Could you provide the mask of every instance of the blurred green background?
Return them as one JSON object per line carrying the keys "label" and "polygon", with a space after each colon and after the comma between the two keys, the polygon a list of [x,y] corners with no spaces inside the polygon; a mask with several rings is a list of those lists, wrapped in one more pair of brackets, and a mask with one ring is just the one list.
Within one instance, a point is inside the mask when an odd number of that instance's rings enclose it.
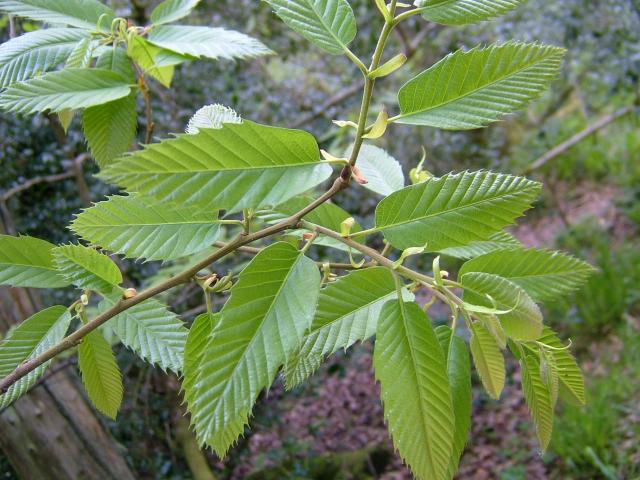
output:
{"label": "blurred green background", "polygon": [[[520,391],[516,364],[510,364],[508,385],[500,402],[495,402],[475,388],[473,429],[458,478],[489,479],[640,479],[640,239],[640,125],[638,119],[640,60],[640,0],[531,0],[524,6],[494,22],[467,27],[432,26],[416,17],[397,31],[387,52],[405,52],[411,59],[394,77],[378,82],[374,105],[394,108],[395,94],[402,83],[453,50],[513,39],[557,44],[568,49],[566,65],[551,90],[524,112],[487,129],[459,133],[396,125],[380,144],[401,162],[406,173],[420,161],[423,146],[427,153],[425,167],[433,173],[482,168],[527,175],[544,182],[543,194],[535,209],[512,231],[524,244],[564,249],[589,260],[600,270],[580,292],[546,309],[546,321],[570,340],[587,377],[588,405],[582,408],[564,407],[558,412],[552,444],[547,454],[540,454]],[[331,119],[355,120],[359,103],[360,73],[345,59],[325,55],[281,24],[266,4],[255,0],[204,0],[187,23],[230,27],[258,37],[279,55],[248,62],[195,62],[180,67],[170,91],[152,84],[157,138],[184,130],[187,120],[202,105],[219,102],[235,109],[242,117],[263,123],[303,128],[315,134],[324,149],[339,154],[350,144],[349,131],[336,129]],[[380,479],[411,478],[388,441],[371,367],[371,345],[364,344],[331,359],[306,386],[287,394],[279,382],[261,398],[246,435],[223,462],[207,454],[208,466],[215,478]],[[194,479],[174,420],[179,402],[162,373],[147,366],[121,347],[117,354],[125,376],[125,406],[117,422],[107,424],[139,479]],[[64,143],[55,135],[46,117],[22,118],[0,115],[0,195],[30,179],[68,172],[72,159],[86,148],[76,119]],[[72,239],[66,225],[83,205],[75,176],[61,181],[40,183],[0,202],[2,220],[15,231],[60,242]],[[351,0],[361,30],[352,50],[364,57],[372,53],[381,23],[372,1]],[[336,200],[368,225],[378,198],[366,190],[353,187]],[[157,1],[114,0],[106,2],[141,24]],[[536,169],[536,160],[561,143],[599,123],[606,124]],[[199,297],[177,293],[167,299],[189,321],[199,306]],[[83,177],[94,201],[112,190],[91,176],[97,168],[85,161]],[[158,271],[158,264],[125,264],[127,276],[140,283]],[[17,478],[0,452],[0,478]],[[8,39],[7,17],[0,19],[2,41]],[[38,27],[27,22],[16,23],[21,32]],[[446,269],[455,271],[459,264],[447,259]],[[229,262],[229,268],[239,268],[239,257]]]}

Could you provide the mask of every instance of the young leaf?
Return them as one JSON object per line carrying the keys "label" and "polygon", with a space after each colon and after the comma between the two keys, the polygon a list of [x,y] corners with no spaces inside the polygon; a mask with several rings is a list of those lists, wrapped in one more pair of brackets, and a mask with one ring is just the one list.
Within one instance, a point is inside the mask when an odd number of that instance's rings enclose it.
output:
{"label": "young leaf", "polygon": [[[358,341],[363,341],[374,335],[381,309],[386,302],[398,297],[395,282],[389,270],[382,267],[377,267],[354,271],[330,284],[320,292],[317,310],[312,324],[300,348],[285,368],[286,385],[289,390],[305,381],[320,365],[323,359],[341,349],[346,349]],[[412,295],[407,292],[406,299],[411,300]]]}
{"label": "young leaf", "polygon": [[108,31],[116,15],[111,9],[97,0],[66,0],[62,1],[50,0],[0,0],[0,11],[5,13],[27,18],[34,20],[56,25],[67,25],[89,30],[94,30],[99,26],[102,31]]}
{"label": "young leaf", "polygon": [[527,0],[416,0],[414,3],[416,7],[420,8],[422,16],[428,20],[437,23],[448,25],[458,25],[469,24],[491,19],[495,17],[506,13],[514,9],[525,2]]}
{"label": "young leaf", "polygon": [[152,24],[156,25],[160,25],[177,21],[187,16],[198,4],[201,0],[165,0],[158,5],[151,13],[150,18]]}
{"label": "young leaf", "polygon": [[565,50],[558,47],[510,42],[502,45],[495,45],[485,48],[475,48],[467,52],[460,50],[448,56],[404,85],[397,96],[402,114],[394,118],[397,123],[429,126],[451,130],[465,130],[483,127],[507,114],[515,112],[540,95],[557,75]]}
{"label": "young leaf", "polygon": [[466,272],[483,272],[501,276],[520,286],[536,301],[544,302],[556,300],[575,290],[586,282],[595,269],[587,263],[567,254],[535,249],[512,249],[510,250],[493,252],[476,258],[465,263],[458,274],[461,278]]}
{"label": "young leaf", "polygon": [[127,54],[132,59],[141,67],[144,72],[157,80],[165,87],[170,87],[173,77],[175,66],[191,59],[191,57],[187,57],[174,52],[168,51],[150,43],[140,36],[133,36],[128,45]]}
{"label": "young leaf", "polygon": [[224,209],[235,212],[248,208],[279,204],[315,186],[328,178],[332,171],[330,166],[320,161],[317,143],[311,135],[303,131],[264,126],[245,120],[242,124],[223,124],[222,129],[204,129],[194,135],[186,134],[149,146],[144,150],[123,158],[106,168],[101,175],[105,180],[119,184],[129,190],[152,196],[161,201],[169,201],[198,206],[204,209]]}
{"label": "young leaf", "polygon": [[185,401],[190,405],[197,396],[195,393],[197,387],[195,383],[197,379],[198,369],[207,344],[215,326],[219,320],[219,314],[214,314],[207,312],[196,317],[189,331],[185,346],[184,353],[182,389],[185,393]]}
{"label": "young leaf", "polygon": [[195,26],[160,26],[152,30],[148,38],[149,42],[157,46],[183,55],[187,55],[198,58],[203,57],[214,59],[243,59],[272,54],[271,50],[259,41],[253,38],[236,31],[228,30],[221,28],[215,28]]}
{"label": "young leaf", "polygon": [[535,425],[537,435],[542,451],[545,451],[551,439],[554,415],[550,392],[541,377],[539,361],[532,354],[527,354],[520,361],[523,392]]}
{"label": "young leaf", "polygon": [[219,222],[215,212],[207,212],[197,208],[170,203],[162,203],[137,195],[124,196],[112,196],[106,201],[98,203],[78,215],[71,225],[70,229],[86,241],[100,246],[111,251],[122,254],[129,258],[143,258],[147,260],[169,260],[187,256],[205,249],[213,244],[219,235]]}
{"label": "young leaf", "polygon": [[93,249],[78,245],[65,245],[52,249],[54,261],[63,277],[78,288],[107,293],[123,281],[121,272],[115,263],[107,256]]}
{"label": "young leaf", "polygon": [[376,209],[376,229],[382,231],[389,242],[395,247],[402,250],[412,247],[422,247],[426,242],[428,251],[437,251],[447,248],[467,245],[471,242],[487,240],[491,235],[502,230],[530,207],[540,190],[540,184],[521,177],[481,171],[450,174],[440,178],[432,178],[422,183],[407,187],[392,194],[381,201]]}
{"label": "young leaf", "polygon": [[380,383],[384,413],[394,445],[417,479],[422,480],[438,480],[448,478],[447,473],[452,459],[454,428],[454,415],[444,355],[429,320],[423,310],[416,303],[393,300],[386,303],[382,309],[378,323],[374,356],[375,377]]}
{"label": "young leaf", "polygon": [[470,360],[467,346],[461,338],[455,335],[448,326],[443,325],[436,328],[435,332],[445,357],[451,393],[455,422],[455,430],[453,442],[453,452],[448,471],[448,478],[452,478],[458,469],[459,462],[468,438],[471,424],[472,402],[471,381]]}
{"label": "young leaf", "polygon": [[[384,150],[378,147],[370,145],[363,145],[360,150],[357,161],[357,166],[361,174],[369,182],[362,186],[380,195],[387,196],[405,187],[405,180],[402,168],[398,161],[391,156]],[[349,149],[347,154],[351,154],[351,149]]]}
{"label": "young leaf", "polygon": [[505,379],[505,364],[503,355],[498,345],[487,329],[482,325],[474,322],[471,326],[470,348],[474,362],[475,367],[485,389],[492,398],[498,400],[504,387]]}
{"label": "young leaf", "polygon": [[585,394],[584,379],[579,366],[570,351],[566,349],[556,334],[548,327],[544,327],[542,335],[537,341],[555,348],[548,352],[554,358],[558,373],[558,377],[560,382],[560,392],[562,399],[573,405],[586,405]]}
{"label": "young leaf", "polygon": [[129,95],[131,89],[126,80],[117,73],[108,70],[76,68],[53,72],[19,83],[15,83],[0,94],[0,108],[14,112],[31,114],[47,110],[57,112],[67,109],[80,109],[109,102]]}
{"label": "young leaf", "polygon": [[[154,299],[149,299],[124,311],[113,318],[108,323],[123,344],[135,352],[142,358],[152,364],[157,364],[164,370],[171,370],[177,373],[182,372],[184,350],[188,332],[183,323],[175,314],[167,309],[165,305]],[[118,291],[104,297],[99,306],[100,311],[105,311],[117,304],[121,297],[122,293]]]}
{"label": "young leaf", "polygon": [[539,308],[524,290],[514,283],[497,275],[475,272],[465,273],[461,278],[461,282],[464,288],[464,300],[471,304],[486,307],[494,307],[498,310],[506,313],[498,314],[507,336],[517,340],[535,340],[542,334],[542,314]]}
{"label": "young leaf", "polygon": [[84,133],[92,153],[99,166],[104,168],[114,159],[131,149],[136,133],[137,126],[136,101],[136,95],[133,93],[118,100],[84,109],[82,116],[82,125]]}
{"label": "young leaf", "polygon": [[291,28],[308,40],[331,54],[337,55],[341,54],[347,49],[347,45],[355,38],[357,28],[354,14],[347,0],[266,0],[274,9],[276,14]]}
{"label": "young leaf", "polygon": [[135,82],[134,74],[130,60],[125,49],[118,47],[112,47],[104,50],[97,58],[95,67],[99,69],[104,69],[116,72],[132,84]]}
{"label": "young leaf", "polygon": [[211,446],[222,458],[230,446],[243,431],[254,402],[262,389],[270,385],[281,365],[285,364],[299,346],[312,320],[320,285],[319,273],[315,263],[289,244],[277,243],[262,250],[240,274],[238,281],[232,288],[230,297],[220,313],[220,321],[210,338],[199,366],[195,391],[186,394],[193,399],[189,406],[198,440]]}
{"label": "young leaf", "polygon": [[492,235],[487,240],[470,242],[468,245],[459,247],[452,247],[439,250],[438,253],[460,259],[467,260],[496,251],[522,248],[522,244],[509,233],[503,231]]}
{"label": "young leaf", "polygon": [[5,88],[14,83],[28,80],[39,74],[46,72],[56,65],[65,62],[78,43],[89,36],[86,31],[70,28],[52,28],[33,31],[12,39],[0,45],[0,89]]}
{"label": "young leaf", "polygon": [[116,417],[122,401],[123,395],[122,377],[114,355],[109,344],[99,330],[94,330],[84,337],[78,348],[78,361],[84,386],[89,398],[98,411],[112,419]]}
{"label": "young leaf", "polygon": [[[60,341],[64,337],[72,317],[64,306],[54,306],[38,312],[17,326],[0,344],[0,378],[4,378],[9,374],[20,364],[25,361],[36,357],[46,350]],[[48,361],[41,365],[11,386],[5,394],[0,395],[0,410],[5,408],[29,390],[42,375],[52,361]]]}
{"label": "young leaf", "polygon": [[186,131],[189,134],[197,134],[201,128],[220,129],[224,123],[242,123],[241,117],[232,109],[220,104],[215,104],[211,105],[206,105],[198,110],[189,121]]}
{"label": "young leaf", "polygon": [[0,235],[0,285],[6,285],[16,287],[45,288],[60,288],[70,284],[59,274],[53,261],[52,250],[55,246],[43,240],[27,236],[16,237],[5,235]]}

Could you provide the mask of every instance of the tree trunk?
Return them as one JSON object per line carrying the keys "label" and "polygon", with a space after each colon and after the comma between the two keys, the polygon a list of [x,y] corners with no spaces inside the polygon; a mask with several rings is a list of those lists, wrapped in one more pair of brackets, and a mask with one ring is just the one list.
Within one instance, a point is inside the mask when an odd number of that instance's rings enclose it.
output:
{"label": "tree trunk", "polygon": [[[63,368],[55,371],[55,363],[47,376],[24,396],[0,413],[0,447],[20,477],[26,480],[77,480],[133,480],[134,477],[117,445],[105,430],[97,416],[87,402],[79,386],[77,375],[73,369]],[[36,293],[30,290],[18,288],[0,288],[0,332],[5,333],[11,325],[21,322],[40,308],[39,301]],[[0,234],[4,230],[0,221]]]}

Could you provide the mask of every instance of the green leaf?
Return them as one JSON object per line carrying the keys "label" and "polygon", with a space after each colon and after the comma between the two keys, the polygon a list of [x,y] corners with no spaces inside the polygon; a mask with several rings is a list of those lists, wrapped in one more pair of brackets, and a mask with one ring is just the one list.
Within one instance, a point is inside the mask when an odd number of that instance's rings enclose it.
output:
{"label": "green leaf", "polygon": [[220,104],[215,104],[211,105],[207,105],[199,109],[190,120],[185,133],[192,134],[197,134],[201,128],[220,129],[224,123],[233,123],[237,124],[242,123],[241,117],[232,109]]}
{"label": "green leaf", "polygon": [[61,275],[69,282],[78,288],[107,293],[123,281],[122,275],[117,265],[107,256],[93,249],[78,245],[64,245],[53,249],[54,262],[57,266]]}
{"label": "green leaf", "polygon": [[354,13],[347,0],[266,0],[274,9],[276,14],[291,28],[305,38],[329,53],[336,55],[342,54],[355,37],[357,29]]}
{"label": "green leaf", "polygon": [[[122,312],[110,320],[108,324],[124,345],[132,350],[142,358],[152,364],[156,364],[164,370],[171,370],[178,373],[182,370],[184,350],[188,332],[181,320],[162,303],[154,299],[148,299]],[[116,305],[122,296],[119,291],[103,298],[99,307],[102,312]]]}
{"label": "green leaf", "polygon": [[483,272],[501,276],[520,286],[536,301],[544,302],[551,301],[564,297],[584,284],[595,270],[592,266],[570,255],[558,252],[534,249],[514,249],[510,250],[493,252],[476,258],[465,263],[459,272],[460,277],[468,272]]}
{"label": "green leaf", "polygon": [[131,62],[124,48],[112,47],[104,50],[98,57],[96,61],[96,68],[101,69],[110,70],[118,73],[130,83],[133,84],[135,80]]}
{"label": "green leaf", "polygon": [[[36,357],[60,341],[64,337],[72,317],[64,306],[53,306],[35,314],[17,326],[0,344],[0,378],[4,378],[23,362]],[[28,391],[42,375],[52,361],[48,361],[38,367],[19,380],[8,389],[6,393],[0,396],[0,410],[5,408]]]}
{"label": "green leaf", "polygon": [[471,326],[470,348],[474,362],[475,367],[485,389],[492,398],[498,400],[504,387],[505,379],[505,364],[503,355],[496,341],[485,327],[478,323],[473,323]]}
{"label": "green leaf", "polygon": [[131,149],[136,135],[137,124],[136,101],[136,93],[131,94],[118,100],[84,109],[82,116],[82,123],[84,134],[93,155],[100,167],[105,167],[114,159]]}
{"label": "green leaf", "polygon": [[196,317],[189,331],[186,342],[184,352],[184,361],[183,370],[182,389],[185,393],[185,400],[190,406],[197,397],[196,390],[198,389],[196,384],[199,366],[207,344],[215,326],[219,320],[219,314],[214,314],[207,312]]}
{"label": "green leaf", "polygon": [[551,438],[553,426],[553,415],[554,415],[550,392],[541,377],[539,361],[532,354],[527,354],[520,361],[523,392],[536,428],[537,435],[542,451],[546,450]]}
{"label": "green leaf", "polygon": [[215,212],[208,212],[193,207],[155,202],[154,200],[136,195],[125,196],[112,196],[106,201],[100,202],[78,215],[71,225],[70,229],[86,241],[130,258],[144,258],[148,260],[170,260],[190,255],[201,251],[212,245],[219,236],[220,224]]}
{"label": "green leaf", "polygon": [[123,387],[121,374],[114,355],[109,344],[99,330],[94,330],[84,337],[78,348],[78,361],[84,386],[89,398],[97,410],[112,419],[116,418],[123,396]]}
{"label": "green leaf", "polygon": [[447,248],[467,245],[472,242],[486,240],[510,224],[526,210],[530,207],[540,191],[540,184],[525,178],[483,171],[449,174],[440,178],[432,178],[422,183],[407,187],[392,194],[381,201],[376,210],[376,229],[382,231],[389,242],[395,247],[402,250],[412,247],[423,247],[426,242],[428,251],[437,251]]}
{"label": "green leaf", "polygon": [[16,287],[45,288],[58,288],[70,285],[63,277],[59,275],[56,267],[53,262],[52,250],[55,246],[48,242],[33,237],[25,236],[16,237],[5,235],[0,235],[0,285],[6,285]]}
{"label": "green leaf", "polygon": [[157,46],[183,55],[187,55],[198,58],[203,57],[214,59],[243,59],[272,54],[271,50],[256,39],[236,31],[228,30],[221,28],[214,28],[198,26],[160,26],[152,30],[148,38],[149,42]]}
{"label": "green leaf", "polygon": [[542,335],[537,341],[555,348],[547,353],[553,356],[557,368],[560,385],[560,392],[563,399],[573,405],[586,405],[584,379],[582,373],[573,355],[564,346],[556,334],[548,327],[544,327]]}
{"label": "green leaf", "polygon": [[486,240],[480,241],[474,241],[465,246],[441,249],[438,253],[460,259],[466,260],[495,251],[513,249],[522,247],[521,243],[510,234],[502,231],[492,235]]}
{"label": "green leaf", "polygon": [[[320,292],[317,310],[312,324],[299,350],[287,365],[285,372],[287,389],[290,389],[305,381],[320,365],[324,358],[341,349],[346,349],[358,341],[364,341],[375,334],[380,312],[385,303],[397,297],[395,282],[389,270],[382,267],[375,267],[353,272],[336,280]],[[407,292],[406,299],[411,300],[412,295]]]}
{"label": "green leaf", "polygon": [[454,414],[444,356],[428,317],[416,303],[394,300],[386,303],[382,309],[378,323],[374,356],[375,377],[380,383],[384,413],[394,445],[417,479],[422,480],[436,480],[448,478],[447,473],[452,457],[454,429]]}
{"label": "green leaf", "polygon": [[471,424],[472,402],[471,381],[470,360],[467,346],[463,340],[454,334],[449,326],[441,325],[434,330],[442,348],[446,361],[455,421],[455,429],[452,456],[448,471],[448,478],[452,478],[457,471],[460,459],[468,439]]}
{"label": "green leaf", "polygon": [[508,311],[508,313],[498,314],[505,332],[508,337],[518,340],[535,340],[542,334],[542,314],[539,308],[527,293],[516,284],[497,275],[477,272],[469,272],[460,277],[464,290],[464,298],[465,302],[483,307],[494,307],[501,311]]}
{"label": "green leaf", "polygon": [[[336,231],[340,231],[342,222],[352,216],[340,207],[330,202],[325,202],[317,208],[308,213],[304,218],[308,222]],[[314,198],[310,196],[302,195],[290,199],[283,203],[275,207],[270,211],[263,211],[259,212],[260,217],[265,221],[271,223],[276,223],[298,212],[313,202]],[[347,251],[348,247],[343,243],[327,236],[321,235],[314,241],[314,245],[321,245],[342,250]],[[288,231],[287,235],[301,238],[307,230],[296,230]],[[351,228],[351,232],[355,233],[362,230],[361,226],[356,222]]]}
{"label": "green leaf", "polygon": [[437,23],[448,25],[460,25],[474,23],[491,19],[495,17],[506,13],[525,3],[526,0],[416,0],[414,3],[416,7],[420,8],[422,16],[428,20]]}
{"label": "green leaf", "polygon": [[317,143],[311,135],[303,131],[264,126],[245,120],[242,124],[223,124],[222,129],[204,129],[194,135],[186,134],[149,146],[144,150],[123,158],[106,168],[101,175],[105,180],[116,183],[129,190],[154,197],[160,201],[168,201],[199,206],[213,210],[220,209],[236,212],[246,208],[277,205],[313,187],[327,179],[332,171],[329,165],[320,161]]}
{"label": "green leaf", "polygon": [[16,82],[21,82],[32,78],[49,70],[53,67],[66,61],[69,56],[79,42],[88,37],[88,33],[81,30],[69,28],[51,28],[27,33],[12,39],[0,45],[0,88],[5,88]]}
{"label": "green leaf", "polygon": [[152,24],[159,25],[174,22],[183,18],[190,14],[193,9],[199,4],[200,0],[165,0],[158,5],[151,13],[150,18]]}
{"label": "green leaf", "polygon": [[127,96],[131,90],[130,85],[118,74],[109,70],[73,68],[49,73],[24,82],[14,84],[5,90],[0,96],[0,108],[10,111],[31,114],[47,110],[58,112],[67,109],[80,109],[102,104]]}
{"label": "green leaf", "polygon": [[520,109],[543,92],[558,73],[565,50],[557,47],[537,44],[508,43],[484,48],[475,48],[467,52],[460,50],[448,56],[404,85],[398,95],[401,114],[393,119],[397,123],[429,126],[451,130],[463,130],[480,128]]}
{"label": "green leaf", "polygon": [[152,44],[140,36],[133,36],[128,45],[127,54],[133,60],[141,67],[144,72],[157,80],[164,86],[170,88],[175,69],[175,66],[191,59],[191,57],[187,57],[174,52],[168,51]]}
{"label": "green leaf", "polygon": [[116,15],[111,9],[97,0],[66,0],[62,1],[50,0],[0,0],[0,11],[5,13],[27,18],[34,20],[56,25],[63,24],[89,30],[95,30],[99,21],[101,30],[108,31]]}
{"label": "green leaf", "polygon": [[262,250],[239,275],[238,281],[231,290],[231,296],[221,311],[220,321],[210,338],[198,369],[196,388],[189,405],[198,440],[212,447],[222,458],[230,446],[243,432],[253,405],[260,391],[271,384],[279,368],[289,360],[299,346],[312,320],[320,285],[319,273],[316,264],[287,243],[276,243]]}
{"label": "green leaf", "polygon": [[[405,187],[405,180],[401,165],[391,156],[384,150],[378,147],[370,145],[363,145],[360,150],[357,161],[357,166],[362,176],[369,182],[362,186],[380,195],[387,196]],[[348,149],[349,156],[352,149]]]}

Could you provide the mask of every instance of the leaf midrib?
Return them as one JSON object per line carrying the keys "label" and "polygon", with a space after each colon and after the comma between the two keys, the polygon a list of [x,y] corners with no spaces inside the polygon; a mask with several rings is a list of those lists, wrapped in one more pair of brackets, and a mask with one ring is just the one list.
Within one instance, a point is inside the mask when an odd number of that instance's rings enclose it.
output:
{"label": "leaf midrib", "polygon": [[[127,170],[121,171],[117,171],[117,162],[111,169],[105,170],[104,176],[115,175],[113,176],[133,175],[137,176],[144,175],[180,175],[203,174],[216,174],[240,171],[253,171],[274,169],[287,169],[301,167],[329,164],[318,159],[318,161],[306,161],[297,163],[293,163],[273,165],[257,166],[235,167],[225,167],[223,166],[218,169],[196,170],[183,170],[177,171],[165,170],[161,171],[145,170],[137,170],[133,171]],[[115,172],[109,171],[114,169]]]}
{"label": "leaf midrib", "polygon": [[[325,29],[336,42],[344,51],[348,50],[346,44],[334,33],[329,24],[328,25],[312,3],[308,0],[304,0],[317,17],[320,22]],[[339,10],[339,5],[337,6],[338,10]]]}

